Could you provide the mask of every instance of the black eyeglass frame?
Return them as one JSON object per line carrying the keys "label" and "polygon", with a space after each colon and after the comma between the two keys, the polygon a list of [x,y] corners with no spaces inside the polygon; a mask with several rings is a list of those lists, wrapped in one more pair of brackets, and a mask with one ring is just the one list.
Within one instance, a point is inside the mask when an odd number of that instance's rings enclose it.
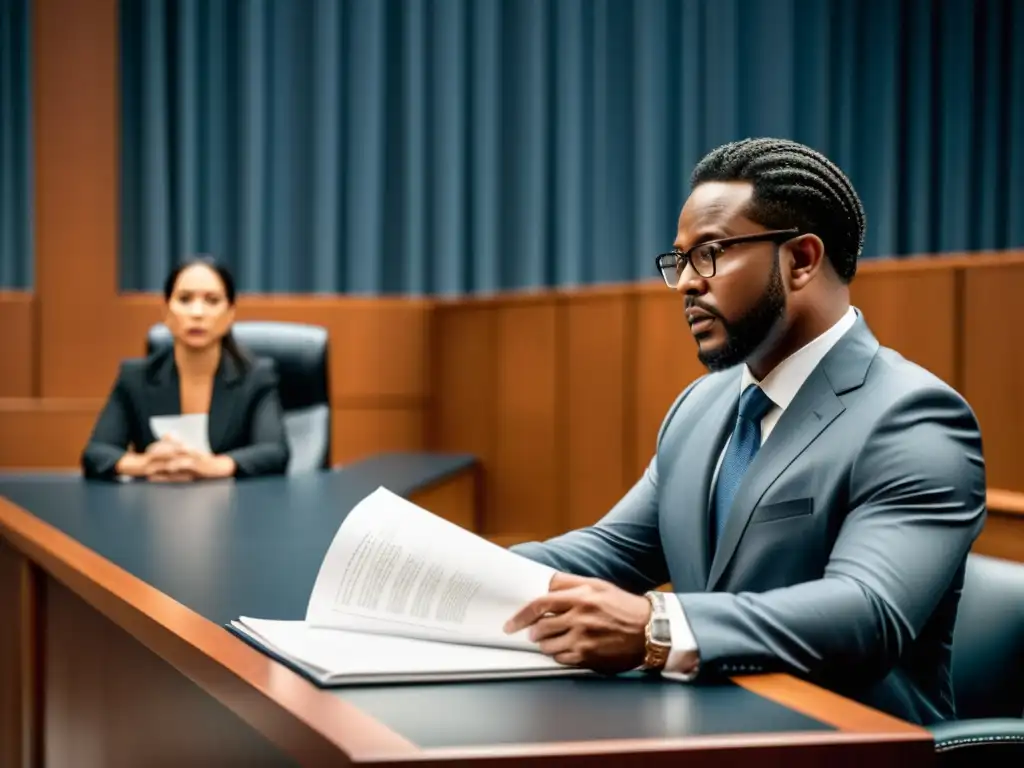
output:
{"label": "black eyeglass frame", "polygon": [[[699,243],[685,251],[674,251],[660,254],[655,257],[656,268],[670,288],[675,289],[678,285],[687,262],[699,276],[705,279],[713,278],[717,273],[717,259],[727,248],[737,245],[758,242],[772,242],[780,244],[801,234],[800,229],[792,228],[781,230],[774,230],[730,237]],[[693,262],[691,256],[695,250],[709,246],[717,247],[711,253],[711,274],[705,276]],[[674,284],[669,283],[664,268],[671,267],[677,276]]]}

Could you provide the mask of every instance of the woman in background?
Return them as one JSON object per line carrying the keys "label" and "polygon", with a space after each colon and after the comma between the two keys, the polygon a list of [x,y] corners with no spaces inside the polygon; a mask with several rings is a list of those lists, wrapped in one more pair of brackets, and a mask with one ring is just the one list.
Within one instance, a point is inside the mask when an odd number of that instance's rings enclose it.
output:
{"label": "woman in background", "polygon": [[[87,478],[112,479],[123,476],[168,482],[180,482],[206,478],[247,477],[285,473],[290,455],[286,440],[276,374],[271,361],[251,357],[240,349],[230,333],[235,314],[235,285],[229,270],[207,256],[193,257],[172,270],[165,282],[166,324],[173,338],[173,347],[145,358],[123,361],[116,382],[82,454],[82,469]],[[171,435],[158,438],[153,431],[151,417],[207,414],[209,452],[188,446]]]}

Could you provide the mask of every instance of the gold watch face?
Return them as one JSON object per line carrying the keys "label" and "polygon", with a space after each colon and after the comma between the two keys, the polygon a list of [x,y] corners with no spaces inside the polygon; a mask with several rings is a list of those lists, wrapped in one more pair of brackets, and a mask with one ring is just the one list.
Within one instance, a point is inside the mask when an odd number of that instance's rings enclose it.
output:
{"label": "gold watch face", "polygon": [[670,623],[667,617],[654,617],[650,623],[649,639],[652,643],[660,645],[671,645],[671,638]]}

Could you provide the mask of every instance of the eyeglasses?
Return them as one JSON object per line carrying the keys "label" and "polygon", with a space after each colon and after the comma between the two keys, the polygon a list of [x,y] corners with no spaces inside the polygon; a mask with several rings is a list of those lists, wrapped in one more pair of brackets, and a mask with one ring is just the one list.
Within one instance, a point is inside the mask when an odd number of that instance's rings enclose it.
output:
{"label": "eyeglasses", "polygon": [[737,245],[768,241],[779,244],[800,234],[799,229],[786,229],[769,231],[731,237],[699,244],[684,252],[676,251],[661,254],[656,257],[656,266],[669,288],[676,289],[688,262],[698,275],[707,279],[715,276],[717,259],[727,248]]}

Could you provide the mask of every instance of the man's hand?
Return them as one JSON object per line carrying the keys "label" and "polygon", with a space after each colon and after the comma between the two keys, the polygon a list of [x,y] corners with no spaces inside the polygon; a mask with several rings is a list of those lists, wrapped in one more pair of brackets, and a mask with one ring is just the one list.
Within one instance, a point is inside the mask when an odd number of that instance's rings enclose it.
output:
{"label": "man's hand", "polygon": [[506,623],[505,632],[511,634],[530,626],[529,638],[539,644],[539,649],[562,664],[583,667],[606,673],[622,672],[639,667],[645,656],[645,627],[650,617],[651,607],[647,598],[626,592],[602,580],[557,573],[552,579],[549,592],[529,603]]}

